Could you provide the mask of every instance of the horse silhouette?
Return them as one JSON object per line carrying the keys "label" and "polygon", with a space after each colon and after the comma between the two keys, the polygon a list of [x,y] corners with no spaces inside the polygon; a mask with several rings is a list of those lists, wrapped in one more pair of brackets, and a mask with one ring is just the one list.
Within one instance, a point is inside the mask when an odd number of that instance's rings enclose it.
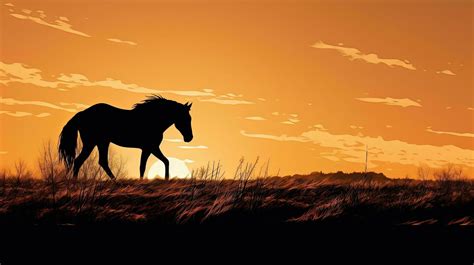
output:
{"label": "horse silhouette", "polygon": [[[152,154],[162,161],[165,166],[165,179],[169,180],[169,162],[160,149],[164,131],[174,124],[182,135],[185,142],[190,142],[193,138],[190,111],[192,103],[182,104],[162,97],[158,95],[153,95],[136,104],[129,110],[122,109],[103,103],[96,104],[78,113],[66,123],[60,135],[58,149],[60,158],[64,163],[69,172],[73,167],[73,176],[76,180],[80,168],[91,152],[97,145],[99,153],[99,164],[111,179],[116,179],[108,165],[108,150],[110,143],[129,148],[138,148],[142,149],[140,164],[140,180],[143,176],[148,158]],[[75,158],[78,131],[82,141],[82,152]]]}

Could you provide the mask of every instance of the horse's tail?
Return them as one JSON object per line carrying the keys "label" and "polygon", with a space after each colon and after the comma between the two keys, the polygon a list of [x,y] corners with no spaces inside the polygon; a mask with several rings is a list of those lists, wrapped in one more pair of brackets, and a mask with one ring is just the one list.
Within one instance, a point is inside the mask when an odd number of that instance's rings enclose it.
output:
{"label": "horse's tail", "polygon": [[63,161],[65,165],[67,170],[69,170],[72,168],[75,157],[77,142],[79,113],[67,122],[67,123],[63,128],[61,133],[59,137],[59,143],[58,147],[59,157],[60,161]]}

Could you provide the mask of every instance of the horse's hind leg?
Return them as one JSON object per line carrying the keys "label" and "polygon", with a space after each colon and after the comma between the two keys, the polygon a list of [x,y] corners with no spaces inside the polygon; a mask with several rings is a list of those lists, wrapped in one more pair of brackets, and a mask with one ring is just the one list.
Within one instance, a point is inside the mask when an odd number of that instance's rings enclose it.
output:
{"label": "horse's hind leg", "polygon": [[108,164],[108,152],[109,144],[111,143],[103,143],[98,145],[99,155],[99,164],[104,170],[111,179],[114,180],[115,178]]}
{"label": "horse's hind leg", "polygon": [[140,179],[143,179],[144,173],[146,168],[146,164],[148,159],[150,155],[150,151],[149,151],[145,149],[142,151],[140,162]]}
{"label": "horse's hind leg", "polygon": [[94,148],[95,146],[91,144],[85,143],[84,142],[81,152],[74,161],[73,174],[73,178],[76,179],[77,179],[78,173],[80,168],[85,161],[87,159]]}

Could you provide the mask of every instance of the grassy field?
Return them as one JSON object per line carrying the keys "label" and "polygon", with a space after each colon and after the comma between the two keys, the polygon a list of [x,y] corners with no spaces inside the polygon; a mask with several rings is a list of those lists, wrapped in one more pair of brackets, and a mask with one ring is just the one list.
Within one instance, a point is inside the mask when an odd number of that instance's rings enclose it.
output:
{"label": "grassy field", "polygon": [[120,179],[115,182],[106,180],[98,170],[93,177],[83,175],[76,181],[63,177],[53,176],[41,178],[21,177],[3,174],[0,178],[0,224],[46,224],[69,225],[96,224],[189,224],[294,223],[391,225],[411,226],[416,225],[440,225],[445,226],[474,225],[474,182],[470,180],[457,180],[447,179],[435,181],[431,180],[389,179],[382,174],[370,173],[356,173],[346,174],[341,172],[329,174],[316,173],[283,177],[269,177],[264,174],[257,178],[252,178],[254,169],[251,164],[242,164],[232,179],[223,179],[218,167],[203,169],[194,173],[194,178],[183,180],[144,180]]}

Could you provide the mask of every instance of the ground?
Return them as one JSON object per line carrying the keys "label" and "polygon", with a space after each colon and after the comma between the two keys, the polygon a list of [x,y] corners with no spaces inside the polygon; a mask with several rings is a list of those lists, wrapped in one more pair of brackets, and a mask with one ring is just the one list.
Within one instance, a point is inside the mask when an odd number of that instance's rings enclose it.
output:
{"label": "ground", "polygon": [[256,179],[244,178],[224,179],[200,178],[167,181],[161,180],[144,181],[128,179],[115,181],[81,178],[77,182],[67,178],[48,180],[29,178],[20,179],[11,177],[0,180],[0,224],[21,224],[73,226],[87,224],[270,224],[293,223],[297,224],[403,226],[425,225],[440,226],[474,226],[474,181],[465,180],[425,181],[406,179],[388,179],[383,174],[369,173],[355,173],[347,174],[339,172],[331,174],[316,173],[282,177],[269,177]]}

